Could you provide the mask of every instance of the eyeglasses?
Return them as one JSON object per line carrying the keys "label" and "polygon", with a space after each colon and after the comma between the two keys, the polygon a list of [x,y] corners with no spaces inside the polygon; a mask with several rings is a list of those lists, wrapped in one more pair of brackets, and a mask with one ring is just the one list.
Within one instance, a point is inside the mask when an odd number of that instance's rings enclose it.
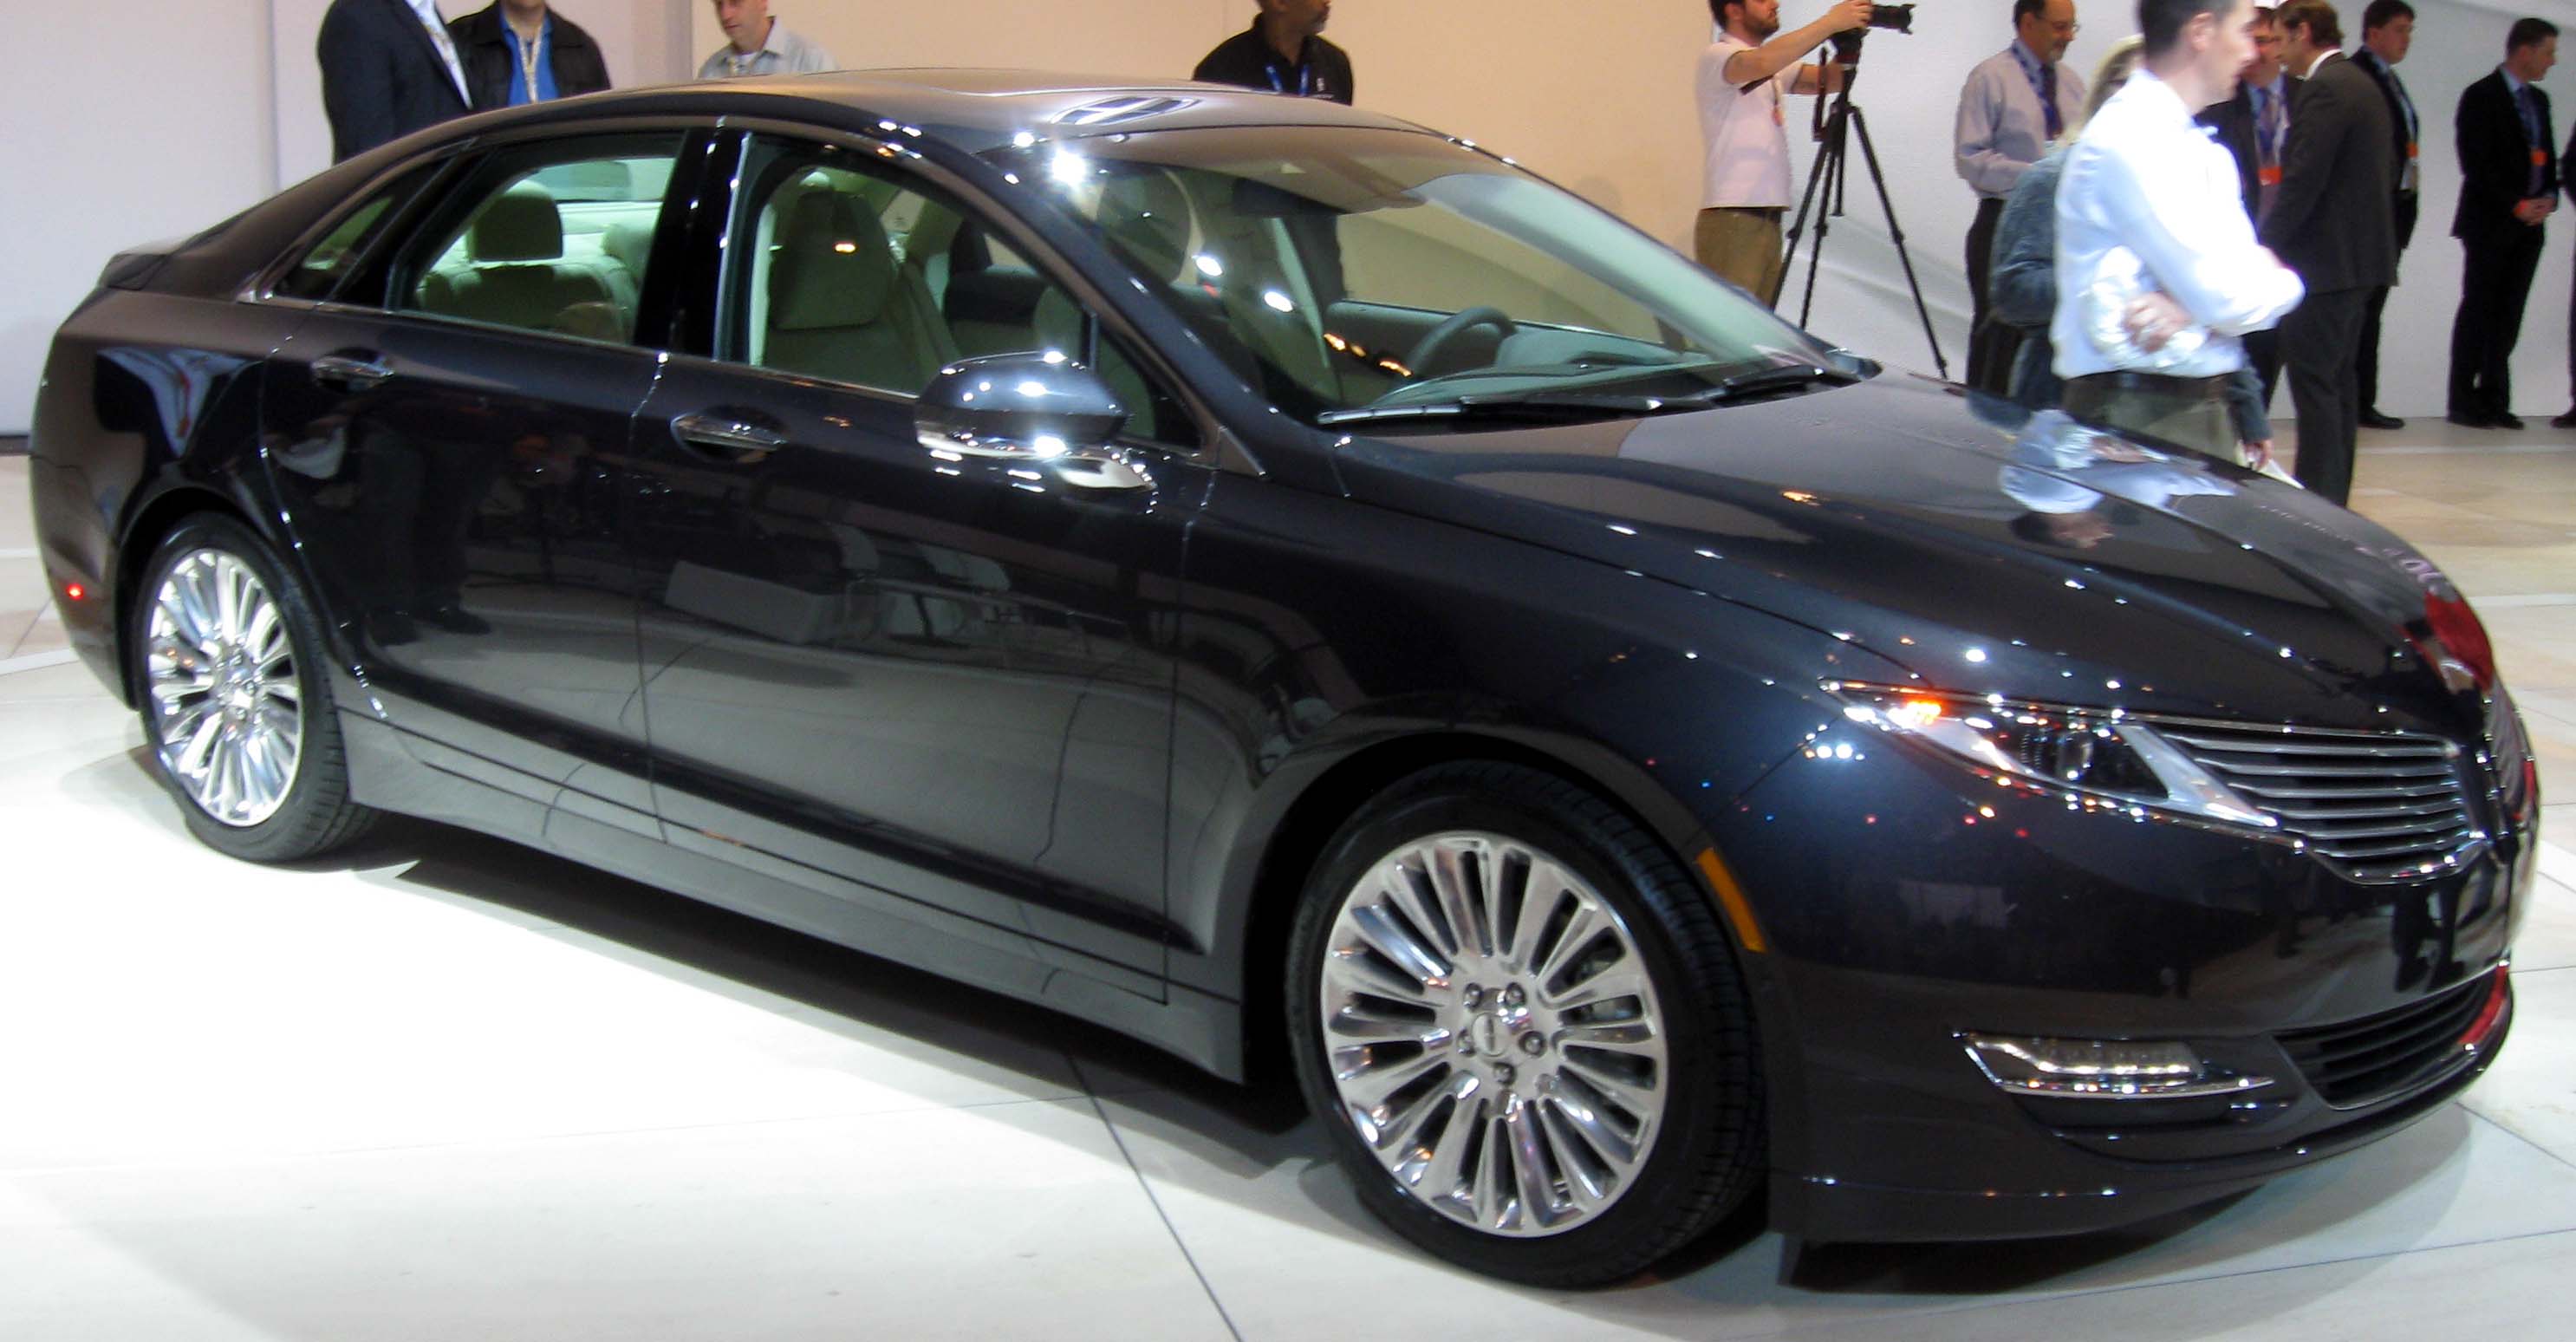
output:
{"label": "eyeglasses", "polygon": [[2064,23],[2051,22],[2049,26],[2061,37],[2072,38],[2080,32],[2080,22],[2069,21]]}

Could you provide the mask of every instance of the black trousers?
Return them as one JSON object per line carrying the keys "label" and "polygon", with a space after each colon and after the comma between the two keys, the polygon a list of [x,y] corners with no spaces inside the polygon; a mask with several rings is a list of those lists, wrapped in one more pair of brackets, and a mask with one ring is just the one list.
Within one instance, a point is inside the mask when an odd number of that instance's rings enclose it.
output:
{"label": "black trousers", "polygon": [[1966,239],[1966,272],[1972,300],[1972,321],[1964,381],[1969,388],[2006,396],[2022,337],[2019,329],[1991,319],[1988,289],[1994,237],[2004,201],[1998,198],[1981,198]]}
{"label": "black trousers", "polygon": [[2484,418],[2511,412],[2510,356],[2515,348],[2531,282],[2543,248],[2544,229],[2530,226],[2511,238],[2463,239],[2464,263],[2461,298],[2451,337],[2447,411],[2454,415]]}
{"label": "black trousers", "polygon": [[[2363,323],[2356,367],[2361,407],[2377,410],[2379,402],[2379,352],[2383,313],[2389,289],[2381,288],[2374,292],[2368,304]],[[2394,215],[2398,250],[2401,258],[2411,238],[2418,212],[2418,198],[2415,193],[2401,192],[2395,198]]]}
{"label": "black trousers", "polygon": [[2294,476],[2314,493],[2340,505],[2349,501],[2356,447],[2359,405],[2355,359],[2362,319],[2373,289],[2364,287],[2310,293],[2280,324],[2280,337],[2297,421],[2298,439]]}

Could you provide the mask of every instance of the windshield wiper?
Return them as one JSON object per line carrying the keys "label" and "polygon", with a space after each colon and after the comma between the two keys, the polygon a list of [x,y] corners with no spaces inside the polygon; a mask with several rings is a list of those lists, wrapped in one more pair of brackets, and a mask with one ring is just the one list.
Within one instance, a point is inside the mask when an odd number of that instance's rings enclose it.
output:
{"label": "windshield wiper", "polygon": [[1701,404],[1714,404],[1746,397],[1819,385],[1847,385],[1861,381],[1860,375],[1847,371],[1815,364],[1791,364],[1762,368],[1723,379],[1716,386],[1692,399]]}
{"label": "windshield wiper", "polygon": [[1672,398],[1632,394],[1545,393],[1523,394],[1495,393],[1408,405],[1368,406],[1322,412],[1315,418],[1318,425],[1411,420],[1455,422],[1563,423],[1644,415],[1666,410],[1694,408],[1696,397]]}

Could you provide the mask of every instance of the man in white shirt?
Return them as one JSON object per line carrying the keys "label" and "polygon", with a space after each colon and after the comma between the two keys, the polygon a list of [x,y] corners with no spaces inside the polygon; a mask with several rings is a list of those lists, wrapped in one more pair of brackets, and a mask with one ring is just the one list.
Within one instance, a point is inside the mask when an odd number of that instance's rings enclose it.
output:
{"label": "man in white shirt", "polygon": [[2079,28],[2074,0],[2015,0],[2012,10],[2016,39],[2003,51],[1974,66],[1962,88],[1954,126],[1954,167],[1980,198],[1966,242],[1966,268],[1972,303],[1972,322],[1965,380],[1970,388],[2005,394],[2020,341],[2017,327],[1990,320],[1988,286],[1995,231],[2004,203],[2023,174],[2051,148],[2066,127],[2079,122],[2086,95],[2084,80],[2059,62]]}
{"label": "man in white shirt", "polygon": [[1838,0],[1824,16],[1789,34],[1780,33],[1779,0],[1709,0],[1722,36],[1700,56],[1695,87],[1705,142],[1703,205],[1695,225],[1695,252],[1701,264],[1766,303],[1775,302],[1783,264],[1781,218],[1790,203],[1784,96],[1838,90],[1842,67],[1799,63],[1801,57],[1835,34],[1866,26],[1872,0]]}
{"label": "man in white shirt", "polygon": [[[2192,119],[2199,109],[2228,96],[2252,52],[2252,0],[2141,0],[2143,65],[2089,122],[2068,156],[2056,202],[2058,303],[2052,326],[2056,370],[2066,381],[2065,408],[2077,418],[2182,444],[2220,457],[2234,457],[2236,440],[2224,400],[2228,380],[2246,362],[2239,336],[2275,325],[2304,295],[2300,278],[2258,243],[2243,206],[2236,164]],[[2127,338],[2102,344],[2090,313],[2126,263],[2134,265],[2153,290],[2123,313]],[[2188,331],[2199,344],[2186,355],[2175,354]]]}
{"label": "man in white shirt", "polygon": [[728,36],[728,44],[709,56],[697,72],[700,80],[764,75],[812,73],[839,69],[838,63],[820,45],[789,31],[769,13],[768,0],[712,0],[717,20]]}
{"label": "man in white shirt", "polygon": [[332,131],[335,163],[469,111],[470,94],[459,56],[433,0],[335,0],[322,19],[316,47],[326,114]]}

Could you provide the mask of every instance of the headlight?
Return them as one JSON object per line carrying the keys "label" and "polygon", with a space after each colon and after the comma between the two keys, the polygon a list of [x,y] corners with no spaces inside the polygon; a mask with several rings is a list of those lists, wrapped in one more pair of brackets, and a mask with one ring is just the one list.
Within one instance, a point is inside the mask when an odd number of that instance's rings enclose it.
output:
{"label": "headlight", "polygon": [[2106,802],[2262,830],[2278,829],[2279,822],[2242,797],[2143,722],[2116,710],[1969,697],[1853,682],[1828,682],[1825,687],[1845,704],[1845,717],[1944,753],[1980,772],[2076,801]]}

